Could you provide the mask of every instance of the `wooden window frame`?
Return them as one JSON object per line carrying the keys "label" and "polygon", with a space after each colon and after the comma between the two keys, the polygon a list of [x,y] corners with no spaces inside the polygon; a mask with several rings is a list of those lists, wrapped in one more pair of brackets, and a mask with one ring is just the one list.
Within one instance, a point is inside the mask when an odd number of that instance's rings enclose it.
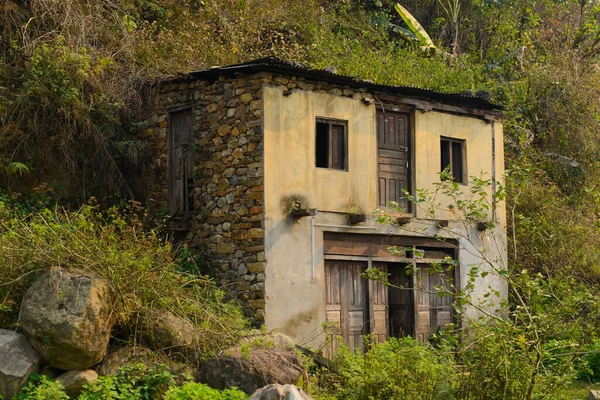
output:
{"label": "wooden window frame", "polygon": [[[450,173],[456,183],[467,185],[467,179],[466,144],[466,139],[459,139],[441,136],[440,139],[440,171],[443,172],[450,165]],[[460,156],[459,154],[461,169],[460,173],[456,173],[453,167],[456,156],[454,144],[459,144]],[[448,143],[448,163],[445,167],[442,161],[444,157],[443,150],[444,143]]]}
{"label": "wooden window frame", "polygon": [[[315,168],[339,171],[349,171],[348,165],[349,163],[348,156],[348,121],[330,118],[321,117],[317,117],[315,123]],[[342,126],[343,130],[342,136],[344,140],[340,156],[342,157],[342,164],[341,168],[333,167],[333,144],[332,146],[333,138],[332,131],[334,125]],[[317,150],[319,143],[317,138],[318,134],[318,124],[327,124],[328,146],[327,150],[328,154],[327,166],[319,166],[319,153]]]}

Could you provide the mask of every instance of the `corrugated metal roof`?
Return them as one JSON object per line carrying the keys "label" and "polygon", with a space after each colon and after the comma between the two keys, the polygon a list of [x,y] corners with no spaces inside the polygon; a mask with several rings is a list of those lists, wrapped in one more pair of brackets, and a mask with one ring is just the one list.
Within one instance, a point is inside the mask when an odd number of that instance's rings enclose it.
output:
{"label": "corrugated metal roof", "polygon": [[254,73],[263,71],[300,76],[310,79],[356,88],[363,88],[426,100],[433,100],[443,103],[485,110],[503,110],[502,106],[493,103],[483,97],[457,93],[444,93],[412,86],[396,86],[373,83],[373,82],[360,80],[354,77],[339,74],[325,70],[313,69],[293,61],[287,61],[271,57],[267,57],[239,64],[192,72],[184,76],[174,79],[176,81],[194,79],[216,79],[222,75],[230,76],[238,73]]}

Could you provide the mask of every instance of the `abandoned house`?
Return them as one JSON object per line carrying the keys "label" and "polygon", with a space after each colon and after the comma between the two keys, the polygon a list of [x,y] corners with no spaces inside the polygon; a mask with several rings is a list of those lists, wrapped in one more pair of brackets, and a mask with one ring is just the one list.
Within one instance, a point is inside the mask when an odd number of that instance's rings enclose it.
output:
{"label": "abandoned house", "polygon": [[[505,204],[495,202],[490,217],[496,225],[459,223],[452,211],[438,212],[435,219],[405,199],[403,190],[431,189],[442,171],[448,167],[455,181],[468,193],[469,176],[483,173],[494,181],[501,181],[504,169],[502,124],[499,107],[477,96],[440,93],[419,88],[382,85],[267,57],[242,64],[195,72],[153,87],[149,103],[149,128],[142,133],[153,147],[153,174],[147,182],[148,198],[169,210],[169,228],[204,255],[207,272],[218,278],[255,324],[283,332],[302,344],[317,347],[325,339],[324,328],[341,335],[349,346],[361,347],[365,333],[379,337],[410,335],[422,341],[449,322],[462,323],[478,314],[475,308],[467,309],[462,321],[455,321],[451,296],[440,297],[434,292],[448,280],[430,271],[432,264],[449,257],[457,262],[445,274],[459,287],[467,282],[473,264],[490,271],[502,264],[506,256]],[[506,286],[494,272],[474,281],[474,302],[493,287],[499,300],[506,297]],[[398,224],[379,224],[373,210],[386,210],[391,200],[399,203],[407,211],[393,214]],[[390,287],[365,279],[361,274],[372,266],[389,273]],[[407,249],[405,253],[390,253],[391,246]],[[408,274],[406,266],[412,266],[415,273]]]}

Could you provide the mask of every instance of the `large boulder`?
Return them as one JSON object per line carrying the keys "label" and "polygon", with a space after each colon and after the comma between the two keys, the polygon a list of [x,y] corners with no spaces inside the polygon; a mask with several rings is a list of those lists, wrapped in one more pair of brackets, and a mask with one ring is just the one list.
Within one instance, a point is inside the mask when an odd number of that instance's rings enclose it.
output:
{"label": "large boulder", "polygon": [[39,354],[33,349],[24,335],[17,333],[13,331],[0,329],[0,394],[5,399],[9,399],[16,394],[27,381],[30,374],[39,370],[39,365],[41,358]]}
{"label": "large boulder", "polygon": [[22,303],[20,318],[21,326],[28,336],[33,347],[40,352],[45,362],[56,368],[66,370],[82,370],[100,362],[106,353],[111,330],[116,320],[117,314],[114,309],[115,295],[108,281],[78,270],[67,270],[60,268],[53,268],[38,279],[28,290]]}
{"label": "large boulder", "polygon": [[188,319],[177,316],[170,312],[165,310],[151,309],[143,312],[140,319],[140,324],[139,331],[151,348],[158,351],[163,350],[175,355],[177,353],[187,357],[197,352],[199,341],[199,335],[198,331],[195,327]]}
{"label": "large boulder", "polygon": [[64,373],[57,378],[57,381],[62,384],[65,389],[66,393],[72,398],[77,398],[81,393],[84,385],[94,382],[98,379],[98,375],[95,371],[91,370],[75,370]]}
{"label": "large boulder", "polygon": [[260,332],[243,338],[239,341],[241,346],[249,346],[255,348],[276,348],[284,350],[295,350],[295,343],[289,336],[273,331],[268,333]]}
{"label": "large boulder", "polygon": [[287,385],[272,384],[256,390],[248,400],[312,400],[312,397],[307,394],[301,389],[293,385]]}
{"label": "large boulder", "polygon": [[277,335],[275,340],[256,340],[244,343],[240,346],[227,350],[219,357],[201,364],[196,377],[199,382],[205,383],[216,389],[223,389],[235,386],[249,395],[258,389],[270,384],[296,384],[304,372],[302,361],[294,349],[290,347],[291,339],[286,339]]}

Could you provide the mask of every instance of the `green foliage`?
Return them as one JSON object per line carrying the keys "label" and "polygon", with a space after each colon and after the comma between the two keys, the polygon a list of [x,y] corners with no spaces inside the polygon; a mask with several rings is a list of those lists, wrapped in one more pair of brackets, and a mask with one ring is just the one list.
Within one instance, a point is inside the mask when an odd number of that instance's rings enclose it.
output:
{"label": "green foliage", "polygon": [[418,42],[428,50],[436,48],[433,42],[425,30],[418,21],[414,18],[412,14],[401,5],[397,3],[393,5],[395,9],[409,28],[410,30],[416,38]]}
{"label": "green foliage", "polygon": [[[143,210],[135,203],[125,208],[113,207],[105,211],[94,205],[87,205],[74,212],[46,208],[32,214],[11,213],[10,202],[5,211],[6,218],[0,219],[0,302],[2,309],[0,316],[0,326],[11,329],[17,323],[19,306],[25,291],[34,279],[49,268],[57,266],[84,270],[109,280],[117,293],[117,300],[114,305],[119,317],[118,325],[121,329],[120,335],[126,338],[137,333],[138,314],[153,309],[162,309],[189,320],[196,327],[200,337],[197,356],[202,358],[234,343],[246,327],[246,321],[236,304],[224,301],[224,293],[208,278],[181,270],[174,260],[171,247],[155,232],[145,230]],[[0,201],[0,214],[4,203]]]}
{"label": "green foliage", "polygon": [[221,391],[211,388],[204,384],[189,382],[180,387],[173,387],[167,392],[164,398],[166,400],[190,400],[194,399],[203,400],[245,400],[248,396],[243,392],[236,389],[226,389]]}
{"label": "green foliage", "polygon": [[171,386],[175,384],[174,378],[165,366],[148,367],[140,363],[126,365],[119,370],[115,376],[102,376],[92,383],[86,385],[79,399],[84,400],[134,400],[138,399],[143,400],[162,399]]}
{"label": "green foliage", "polygon": [[[179,386],[167,367],[163,365],[148,367],[141,363],[123,365],[116,375],[101,376],[95,381],[85,385],[78,399],[85,400],[200,400],[242,400],[248,398],[244,393],[236,389],[228,389],[220,391],[199,383],[187,382]],[[70,398],[65,392],[61,384],[44,376],[32,375],[29,383],[12,399],[17,400],[66,400]]]}
{"label": "green foliage", "polygon": [[379,399],[383,400],[408,398],[415,399],[451,399],[455,374],[451,357],[438,352],[429,346],[420,344],[411,338],[391,338],[389,341],[372,345],[364,354],[351,352],[347,347],[340,347],[335,360],[339,370],[333,390],[337,399]]}
{"label": "green foliage", "polygon": [[595,383],[600,382],[600,340],[595,340],[594,342],[582,348],[583,355],[578,361],[576,366],[578,373],[577,378],[583,380]]}
{"label": "green foliage", "polygon": [[13,400],[69,400],[69,397],[64,390],[63,386],[59,382],[52,380],[45,376],[32,375],[29,382],[20,390],[18,394],[12,397]]}
{"label": "green foliage", "polygon": [[[594,342],[598,336],[598,325],[600,321],[600,306],[597,301],[597,287],[588,284],[568,268],[517,269],[500,259],[489,259],[485,250],[490,246],[498,245],[494,232],[496,200],[503,200],[505,194],[499,184],[486,179],[472,177],[468,188],[456,184],[448,172],[440,173],[440,179],[430,190],[417,190],[416,195],[406,194],[419,211],[433,221],[439,218],[439,214],[451,212],[455,221],[465,224],[463,231],[440,226],[433,236],[442,240],[448,235],[470,244],[470,254],[479,260],[472,265],[460,265],[467,270],[465,279],[459,288],[450,282],[445,288],[436,288],[441,296],[451,294],[455,300],[454,308],[459,318],[469,308],[480,315],[479,319],[470,318],[468,329],[455,331],[448,329],[434,338],[439,354],[453,355],[451,364],[458,373],[443,382],[453,389],[452,399],[560,398],[577,373],[575,365],[582,352],[589,354],[589,362],[585,357],[579,369],[581,375],[590,371],[585,362],[594,363]],[[487,247],[477,243],[470,235],[472,224],[480,221],[492,222],[486,235]],[[494,275],[497,283],[486,288],[481,286],[488,275]],[[510,304],[500,296],[501,287],[508,287]],[[364,277],[379,280],[385,277],[368,270]],[[383,224],[394,220],[383,214],[379,219]],[[432,266],[441,271],[443,264]]]}

